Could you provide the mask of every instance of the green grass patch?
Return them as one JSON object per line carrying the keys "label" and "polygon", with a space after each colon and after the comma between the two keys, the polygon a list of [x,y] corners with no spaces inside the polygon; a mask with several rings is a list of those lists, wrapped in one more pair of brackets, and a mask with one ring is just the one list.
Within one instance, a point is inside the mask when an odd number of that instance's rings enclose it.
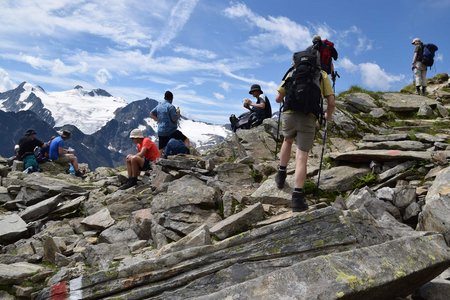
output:
{"label": "green grass patch", "polygon": [[356,85],[353,85],[347,90],[339,94],[338,97],[343,97],[350,94],[355,93],[364,93],[369,95],[376,100],[379,100],[381,97],[383,93],[381,92],[377,92],[368,90],[363,88]]}
{"label": "green grass patch", "polygon": [[361,188],[365,186],[369,186],[377,182],[377,175],[372,173],[368,173],[368,174],[358,177],[357,181],[354,184],[354,188]]}

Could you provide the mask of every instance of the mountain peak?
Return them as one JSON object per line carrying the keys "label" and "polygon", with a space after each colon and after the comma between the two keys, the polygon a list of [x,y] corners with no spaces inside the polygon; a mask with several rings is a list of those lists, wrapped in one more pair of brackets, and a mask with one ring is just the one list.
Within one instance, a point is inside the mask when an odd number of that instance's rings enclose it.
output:
{"label": "mountain peak", "polygon": [[87,94],[94,97],[95,96],[99,96],[112,97],[112,95],[105,90],[101,89],[95,89],[90,92]]}
{"label": "mountain peak", "polygon": [[84,88],[80,85],[77,85],[73,88],[76,89],[82,89]]}

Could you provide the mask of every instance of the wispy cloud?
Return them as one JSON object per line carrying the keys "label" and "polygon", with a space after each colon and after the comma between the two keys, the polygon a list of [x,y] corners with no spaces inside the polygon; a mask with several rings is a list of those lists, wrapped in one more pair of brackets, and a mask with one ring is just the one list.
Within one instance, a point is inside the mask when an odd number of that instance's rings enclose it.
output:
{"label": "wispy cloud", "polygon": [[260,16],[253,12],[243,3],[237,3],[225,9],[224,13],[227,17],[240,20],[244,19],[247,23],[260,29],[261,33],[253,35],[248,42],[254,46],[265,45],[266,48],[269,49],[281,46],[286,48],[292,52],[305,48],[310,45],[313,34],[309,28],[299,24],[286,17],[281,16],[277,17],[268,16],[267,18]]}
{"label": "wispy cloud", "polygon": [[152,57],[157,50],[169,44],[172,40],[178,33],[183,27],[189,19],[191,14],[196,6],[199,0],[179,0],[175,6],[171,10],[168,23],[164,27],[161,33],[151,44],[149,56]]}
{"label": "wispy cloud", "polygon": [[0,68],[0,92],[3,92],[12,89],[16,87],[16,84],[10,79],[9,75],[4,69]]}
{"label": "wispy cloud", "polygon": [[112,77],[110,73],[109,73],[107,69],[103,68],[96,73],[96,81],[101,84],[106,84],[110,79],[111,81]]}
{"label": "wispy cloud", "polygon": [[373,41],[367,38],[366,36],[360,28],[354,25],[348,29],[341,31],[336,32],[336,43],[341,47],[347,47],[353,49],[354,54],[359,54],[363,52],[368,51],[373,49]]}
{"label": "wispy cloud", "polygon": [[214,95],[214,97],[219,100],[223,100],[225,97],[224,95],[216,92],[212,94]]}
{"label": "wispy cloud", "polygon": [[177,46],[173,49],[175,52],[180,53],[186,54],[192,57],[195,57],[200,59],[204,58],[205,59],[213,59],[217,58],[217,54],[211,51],[202,49],[196,49],[178,45],[180,46]]}

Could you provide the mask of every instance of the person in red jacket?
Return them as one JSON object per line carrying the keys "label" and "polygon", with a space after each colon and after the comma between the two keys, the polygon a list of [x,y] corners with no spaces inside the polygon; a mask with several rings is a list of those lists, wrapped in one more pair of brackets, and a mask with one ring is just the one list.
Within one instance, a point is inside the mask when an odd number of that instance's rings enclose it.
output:
{"label": "person in red jacket", "polygon": [[155,161],[156,159],[160,157],[160,153],[155,143],[148,137],[144,137],[143,132],[139,129],[133,129],[130,133],[130,138],[132,139],[133,143],[137,145],[137,149],[138,153],[134,155],[129,154],[126,158],[126,162],[128,175],[128,180],[125,184],[120,187],[121,191],[127,189],[137,185],[137,179],[141,171],[148,171],[151,167],[150,163]]}

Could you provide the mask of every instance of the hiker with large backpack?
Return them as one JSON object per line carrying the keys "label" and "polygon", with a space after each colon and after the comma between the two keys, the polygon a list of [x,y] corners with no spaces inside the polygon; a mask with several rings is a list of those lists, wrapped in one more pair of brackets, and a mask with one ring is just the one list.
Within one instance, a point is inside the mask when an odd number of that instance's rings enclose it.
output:
{"label": "hiker with large backpack", "polygon": [[[314,47],[310,47],[303,51],[299,52],[293,54],[294,64],[286,73],[278,90],[278,95],[275,101],[279,103],[284,102],[284,106],[282,116],[282,131],[284,139],[280,152],[280,160],[278,169],[275,179],[278,188],[283,189],[287,174],[287,167],[290,157],[292,144],[295,142],[297,147],[296,153],[295,182],[294,190],[292,194],[292,210],[295,212],[307,210],[308,206],[305,200],[303,189],[307,173],[307,165],[308,153],[312,148],[314,139],[316,132],[316,122],[323,117],[328,121],[331,120],[335,107],[335,100],[334,93],[326,72],[321,70],[319,53]],[[327,98],[327,110],[324,116],[323,116],[322,96]]]}
{"label": "hiker with large backpack", "polygon": [[416,94],[421,95],[419,94],[426,95],[426,91],[427,81],[426,77],[427,71],[427,67],[431,67],[434,62],[434,56],[435,52],[439,48],[433,44],[423,44],[419,38],[413,38],[412,43],[415,47],[412,63],[412,69],[414,73],[415,77]]}
{"label": "hiker with large backpack", "polygon": [[319,51],[320,55],[320,61],[321,69],[331,76],[333,83],[336,79],[337,72],[335,72],[334,67],[333,60],[338,60],[338,53],[334,46],[334,43],[326,39],[322,41],[321,36],[317,35],[312,38],[313,47]]}
{"label": "hiker with large backpack", "polygon": [[267,96],[265,96],[259,84],[253,84],[250,89],[249,93],[257,100],[254,102],[247,98],[243,99],[243,106],[249,110],[249,112],[242,114],[238,118],[234,115],[230,115],[230,121],[233,132],[240,128],[244,129],[248,129],[261,125],[264,119],[272,117],[272,111],[270,102]]}

